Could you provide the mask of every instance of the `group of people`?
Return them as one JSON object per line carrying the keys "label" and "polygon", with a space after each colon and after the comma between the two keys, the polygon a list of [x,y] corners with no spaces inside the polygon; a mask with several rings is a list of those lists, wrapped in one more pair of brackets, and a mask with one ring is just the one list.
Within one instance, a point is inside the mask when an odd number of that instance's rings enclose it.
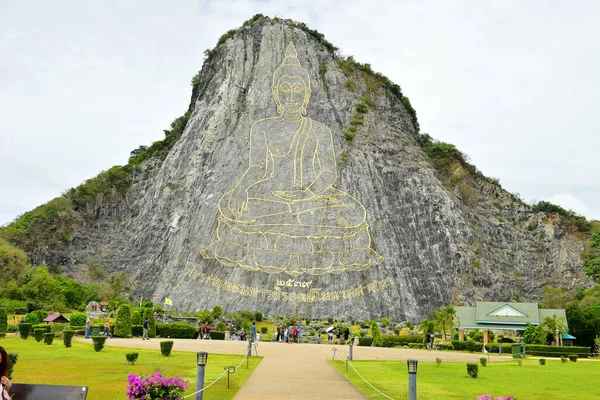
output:
{"label": "group of people", "polygon": [[301,331],[299,325],[291,325],[287,326],[283,325],[278,327],[277,328],[276,342],[285,342],[290,344],[296,342],[300,342],[301,336]]}
{"label": "group of people", "polygon": [[210,325],[206,324],[208,325],[200,325],[199,330],[199,334],[198,339],[210,339],[210,333],[211,329]]}
{"label": "group of people", "polygon": [[333,344],[334,338],[334,334],[335,336],[338,344],[343,344],[348,341],[350,332],[349,328],[343,328],[338,326],[336,329],[332,328],[327,331],[328,335],[327,343],[329,344]]}

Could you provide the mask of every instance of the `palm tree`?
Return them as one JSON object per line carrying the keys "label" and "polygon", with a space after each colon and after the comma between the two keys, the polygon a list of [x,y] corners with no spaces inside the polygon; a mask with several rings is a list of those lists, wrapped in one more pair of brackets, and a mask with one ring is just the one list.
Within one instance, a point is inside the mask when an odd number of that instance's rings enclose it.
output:
{"label": "palm tree", "polygon": [[540,325],[543,331],[547,334],[552,334],[554,337],[556,346],[560,345],[559,344],[559,337],[558,333],[568,333],[568,328],[566,324],[566,321],[564,317],[559,317],[555,314],[544,317],[543,321]]}
{"label": "palm tree", "polygon": [[447,318],[447,321],[450,326],[451,332],[450,340],[452,341],[453,339],[454,329],[457,311],[455,307],[451,305],[447,305],[449,306],[442,307],[442,311],[446,314]]}

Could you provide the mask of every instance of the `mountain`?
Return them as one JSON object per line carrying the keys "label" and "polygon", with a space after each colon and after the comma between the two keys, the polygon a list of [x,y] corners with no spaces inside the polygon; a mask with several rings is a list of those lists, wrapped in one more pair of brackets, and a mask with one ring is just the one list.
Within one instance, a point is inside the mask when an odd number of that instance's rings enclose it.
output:
{"label": "mountain", "polygon": [[136,296],[170,298],[177,309],[194,311],[219,305],[227,312],[249,309],[272,315],[329,316],[362,319],[381,317],[418,320],[444,304],[472,304],[476,301],[539,300],[543,286],[584,285],[586,281],[579,255],[586,242],[585,220],[569,214],[538,211],[503,189],[497,181],[484,176],[453,146],[420,134],[416,113],[400,87],[366,65],[337,55],[336,48],[317,32],[300,23],[257,15],[238,29],[225,33],[215,48],[207,51],[203,68],[192,80],[193,92],[188,112],[174,121],[164,140],[134,150],[127,166],[116,166],[16,220],[0,232],[5,239],[26,251],[33,262],[54,265],[74,278],[86,281],[99,265],[109,274],[124,272],[133,279]]}

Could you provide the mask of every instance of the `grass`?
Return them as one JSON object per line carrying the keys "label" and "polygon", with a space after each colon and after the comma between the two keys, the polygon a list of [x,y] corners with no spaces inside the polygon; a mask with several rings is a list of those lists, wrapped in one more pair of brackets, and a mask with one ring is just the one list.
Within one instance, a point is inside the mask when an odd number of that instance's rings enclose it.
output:
{"label": "grass", "polygon": [[[26,341],[12,335],[0,340],[0,345],[10,353],[18,353],[19,357],[13,373],[13,383],[74,385],[89,386],[88,400],[113,399],[126,399],[127,375],[131,373],[143,375],[152,373],[159,368],[169,377],[180,376],[189,382],[189,388],[185,395],[195,393],[196,371],[196,353],[173,351],[169,357],[162,356],[159,350],[150,350],[106,347],[100,352],[95,352],[92,344],[80,343],[73,340],[72,348],[65,348],[61,339],[56,339],[51,346],[37,342],[30,336]],[[226,375],[205,391],[204,398],[215,399],[232,399],[262,359],[261,357],[252,357],[249,361],[250,369],[246,369],[246,363],[231,376],[231,389],[227,389],[227,379]],[[210,354],[206,368],[205,385],[211,384],[223,371],[223,367],[236,366],[242,361],[243,356]],[[139,352],[139,357],[135,365],[128,365],[125,354],[130,352]]]}
{"label": "grass", "polygon": [[[422,362],[418,364],[417,385],[418,400],[437,399],[476,399],[478,395],[489,394],[496,396],[507,396],[512,394],[519,400],[548,400],[557,399],[584,400],[600,399],[600,393],[597,389],[597,378],[600,374],[600,361],[583,361],[563,363],[559,360],[546,359],[546,366],[540,365],[538,359],[525,359],[520,368],[515,361],[488,363],[486,367],[479,366],[479,378],[473,379],[467,375],[466,363],[443,363],[438,367],[433,363]],[[408,398],[408,376],[406,362],[390,361],[354,361],[353,365],[364,378],[380,391],[395,399]],[[386,399],[369,387],[349,366],[349,373],[345,372],[345,361],[328,361],[368,398],[373,400]]]}

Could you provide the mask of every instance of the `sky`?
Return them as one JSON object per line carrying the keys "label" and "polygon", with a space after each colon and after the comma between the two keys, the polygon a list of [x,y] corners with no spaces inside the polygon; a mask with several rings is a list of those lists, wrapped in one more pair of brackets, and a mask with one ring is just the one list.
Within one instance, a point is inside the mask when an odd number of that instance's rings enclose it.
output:
{"label": "sky", "polygon": [[186,112],[191,92],[190,79],[202,66],[205,49],[213,48],[221,35],[258,13],[301,21],[324,34],[345,56],[351,55],[397,83],[416,109],[422,132],[457,146],[487,176],[498,178],[504,188],[530,202],[547,200],[595,220],[600,218],[600,1],[477,0],[413,1],[252,0],[218,1],[183,0],[79,1],[32,1],[4,0],[0,2],[0,226],[112,166],[126,164],[131,150],[163,138],[172,120]]}

